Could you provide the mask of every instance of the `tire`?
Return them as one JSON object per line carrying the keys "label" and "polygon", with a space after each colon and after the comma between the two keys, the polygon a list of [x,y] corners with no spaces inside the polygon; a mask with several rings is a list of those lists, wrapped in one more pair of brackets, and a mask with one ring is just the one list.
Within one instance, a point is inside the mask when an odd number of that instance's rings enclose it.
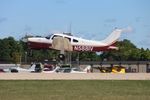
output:
{"label": "tire", "polygon": [[59,54],[58,57],[60,60],[65,60],[65,55],[63,54]]}

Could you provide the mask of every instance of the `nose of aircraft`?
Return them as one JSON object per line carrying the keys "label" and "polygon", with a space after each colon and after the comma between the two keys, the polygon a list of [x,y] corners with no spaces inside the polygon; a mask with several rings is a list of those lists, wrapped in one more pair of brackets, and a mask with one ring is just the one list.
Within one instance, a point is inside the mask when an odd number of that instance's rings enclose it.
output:
{"label": "nose of aircraft", "polygon": [[39,38],[31,37],[33,38],[29,38],[28,37],[27,42],[45,42],[43,41],[44,39],[43,38]]}
{"label": "nose of aircraft", "polygon": [[22,38],[22,41],[26,43],[29,42],[38,42],[43,41],[41,42],[45,41],[45,39],[40,37],[41,38],[33,37],[29,37],[27,38]]}

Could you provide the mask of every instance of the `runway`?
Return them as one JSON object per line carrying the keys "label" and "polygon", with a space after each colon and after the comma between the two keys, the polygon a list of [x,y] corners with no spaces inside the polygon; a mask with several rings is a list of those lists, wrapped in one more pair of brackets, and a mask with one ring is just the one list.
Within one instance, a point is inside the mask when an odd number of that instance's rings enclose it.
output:
{"label": "runway", "polygon": [[62,73],[51,73],[53,74],[45,73],[0,73],[0,80],[150,80],[150,74],[146,73],[131,73],[121,74],[105,73],[83,73],[79,74],[78,72],[78,74]]}

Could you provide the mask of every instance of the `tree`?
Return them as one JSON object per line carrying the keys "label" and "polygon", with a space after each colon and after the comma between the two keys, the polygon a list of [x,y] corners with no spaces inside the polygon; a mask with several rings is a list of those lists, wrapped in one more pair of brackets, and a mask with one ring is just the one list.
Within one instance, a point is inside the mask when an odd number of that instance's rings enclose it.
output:
{"label": "tree", "polygon": [[79,55],[79,60],[82,61],[95,61],[99,60],[100,57],[94,52],[80,52]]}
{"label": "tree", "polygon": [[113,60],[111,61],[116,60],[116,61],[123,60],[137,60],[138,57],[139,59],[139,54],[138,49],[135,45],[128,40],[126,39],[122,40],[124,41],[119,41],[118,40],[117,45],[119,48],[118,52],[117,50],[108,51],[102,52],[104,53],[100,56],[104,59],[108,58],[106,59],[108,60]]}
{"label": "tree", "polygon": [[140,51],[140,60],[144,61],[149,60],[150,60],[150,53],[149,49],[144,50],[144,48],[141,48]]}
{"label": "tree", "polygon": [[2,39],[4,40],[0,40],[0,58],[1,56],[2,60],[7,61],[12,61],[13,63],[14,59],[14,53],[15,53],[21,54],[21,46],[18,41],[15,41],[13,37],[10,37],[6,38]]}
{"label": "tree", "polygon": [[[102,52],[100,55],[98,55],[94,52],[73,52],[72,55],[72,60],[75,61],[78,59],[78,54],[79,56],[79,60],[82,61],[98,61],[106,59],[109,61],[121,61],[125,60],[126,62],[128,60],[132,61],[141,60],[145,61],[146,60],[150,60],[150,50],[148,49],[140,48],[142,49],[137,48],[130,40],[125,39],[122,41],[118,41],[116,44],[118,48],[119,46],[119,50],[115,50],[107,51]],[[6,61],[10,62],[19,63],[21,58],[25,58],[21,61],[25,61],[26,52],[28,51],[28,47],[27,47],[26,43],[20,40],[21,41],[17,41],[12,37],[7,37],[9,38],[0,39],[0,61]],[[59,51],[53,50],[33,50],[33,56],[31,57],[28,56],[28,61],[42,61],[45,59],[52,60],[55,58],[56,60],[59,53]]]}

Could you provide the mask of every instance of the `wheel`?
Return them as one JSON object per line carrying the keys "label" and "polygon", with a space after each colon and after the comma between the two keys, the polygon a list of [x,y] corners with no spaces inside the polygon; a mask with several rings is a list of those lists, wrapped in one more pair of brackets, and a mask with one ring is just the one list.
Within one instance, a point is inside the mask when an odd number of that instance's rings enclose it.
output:
{"label": "wheel", "polygon": [[65,55],[63,54],[59,54],[58,57],[60,60],[65,60]]}

